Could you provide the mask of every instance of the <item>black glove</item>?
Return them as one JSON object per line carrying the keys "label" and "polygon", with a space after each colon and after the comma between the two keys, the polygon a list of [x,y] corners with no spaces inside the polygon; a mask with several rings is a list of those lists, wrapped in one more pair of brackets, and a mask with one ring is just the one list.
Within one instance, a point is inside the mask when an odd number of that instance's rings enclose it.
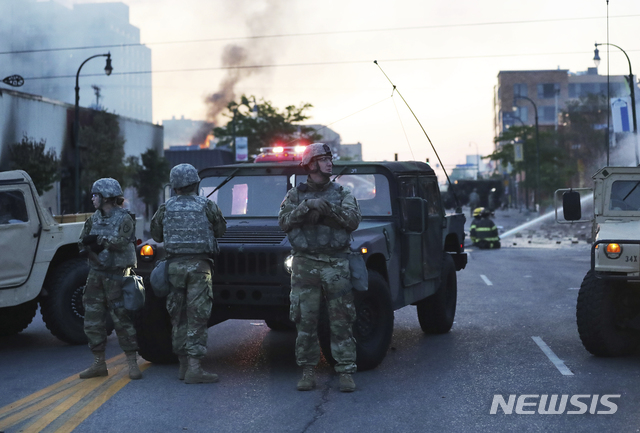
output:
{"label": "black glove", "polygon": [[324,217],[322,223],[323,224],[334,229],[340,229],[345,227],[332,215]]}
{"label": "black glove", "polygon": [[306,215],[306,216],[305,220],[311,224],[316,225],[320,219],[320,212],[315,209],[311,209]]}
{"label": "black glove", "polygon": [[83,237],[82,242],[84,245],[88,245],[92,244],[97,243],[97,241],[98,235],[87,235]]}
{"label": "black glove", "polygon": [[92,251],[97,254],[98,254],[104,250],[104,246],[100,245],[96,242],[92,243],[93,244],[88,245],[91,250]]}

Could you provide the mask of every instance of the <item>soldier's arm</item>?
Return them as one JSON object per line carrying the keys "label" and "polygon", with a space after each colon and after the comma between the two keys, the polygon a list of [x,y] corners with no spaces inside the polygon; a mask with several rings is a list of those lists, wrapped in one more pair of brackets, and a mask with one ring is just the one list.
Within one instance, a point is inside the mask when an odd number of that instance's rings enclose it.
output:
{"label": "soldier's arm", "polygon": [[332,221],[350,232],[356,230],[362,218],[359,206],[354,196],[349,191],[340,204],[341,205],[331,204],[331,214],[328,216]]}
{"label": "soldier's arm", "polygon": [[118,234],[114,236],[98,236],[98,244],[102,245],[107,249],[112,250],[121,250],[127,247],[131,242],[135,240],[134,231],[134,222],[130,215],[125,215],[118,229]]}
{"label": "soldier's arm", "polygon": [[226,220],[223,216],[221,211],[215,202],[209,200],[207,206],[205,210],[207,218],[212,225],[215,238],[221,238],[225,234],[227,226]]}
{"label": "soldier's arm", "polygon": [[79,237],[78,244],[80,250],[83,250],[85,247],[82,241],[85,236],[89,235],[92,227],[92,217],[89,217],[85,222],[82,230]]}
{"label": "soldier's arm", "polygon": [[288,232],[294,228],[302,225],[306,215],[310,210],[304,201],[298,205],[297,188],[290,189],[282,203],[279,213],[279,225],[284,232]]}
{"label": "soldier's arm", "polygon": [[153,239],[157,242],[164,242],[163,235],[163,221],[166,207],[163,203],[158,209],[152,218],[150,225],[150,233]]}

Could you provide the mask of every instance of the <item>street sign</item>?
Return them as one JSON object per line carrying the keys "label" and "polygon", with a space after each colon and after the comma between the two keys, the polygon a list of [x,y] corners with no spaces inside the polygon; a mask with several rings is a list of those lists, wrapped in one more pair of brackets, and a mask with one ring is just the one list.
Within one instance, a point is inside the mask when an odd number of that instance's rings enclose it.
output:
{"label": "street sign", "polygon": [[630,97],[611,98],[611,112],[613,123],[613,129],[615,133],[624,132],[631,132],[633,123],[631,101]]}
{"label": "street sign", "polygon": [[523,149],[523,144],[521,143],[514,143],[514,161],[517,162],[521,162],[524,160]]}

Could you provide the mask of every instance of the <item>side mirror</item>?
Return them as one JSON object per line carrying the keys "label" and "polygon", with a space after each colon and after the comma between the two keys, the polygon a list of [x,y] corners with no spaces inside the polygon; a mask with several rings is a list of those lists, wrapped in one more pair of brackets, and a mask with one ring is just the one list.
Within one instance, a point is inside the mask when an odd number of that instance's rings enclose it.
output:
{"label": "side mirror", "polygon": [[581,210],[580,193],[576,191],[568,191],[562,194],[563,200],[563,212],[565,220],[570,221],[577,221],[581,219]]}

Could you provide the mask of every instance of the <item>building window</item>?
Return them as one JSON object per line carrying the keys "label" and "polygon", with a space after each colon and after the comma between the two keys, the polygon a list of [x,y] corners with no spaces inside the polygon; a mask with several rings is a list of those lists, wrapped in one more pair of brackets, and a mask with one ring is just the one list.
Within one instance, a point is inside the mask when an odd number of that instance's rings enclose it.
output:
{"label": "building window", "polygon": [[528,91],[527,84],[517,83],[519,84],[514,84],[514,89],[513,87],[514,95],[515,96],[519,96],[528,97]]}
{"label": "building window", "polygon": [[[516,110],[513,113],[513,117],[520,120],[521,121],[525,124],[529,123],[528,122],[528,107],[522,106],[518,106]],[[518,124],[515,120],[512,124],[516,125]]]}
{"label": "building window", "polygon": [[555,83],[548,83],[544,84],[537,84],[537,95],[538,99],[547,99],[554,98],[557,92],[559,92],[559,84]]}
{"label": "building window", "polygon": [[555,106],[543,106],[539,107],[540,112],[539,115],[541,121],[544,122],[555,122],[556,120],[556,110]]}
{"label": "building window", "polygon": [[[570,83],[568,89],[570,98],[579,98],[588,96],[589,94],[606,96],[607,88],[606,83]],[[624,92],[625,86],[621,83],[610,83],[610,96],[613,97],[622,96],[629,92]]]}

